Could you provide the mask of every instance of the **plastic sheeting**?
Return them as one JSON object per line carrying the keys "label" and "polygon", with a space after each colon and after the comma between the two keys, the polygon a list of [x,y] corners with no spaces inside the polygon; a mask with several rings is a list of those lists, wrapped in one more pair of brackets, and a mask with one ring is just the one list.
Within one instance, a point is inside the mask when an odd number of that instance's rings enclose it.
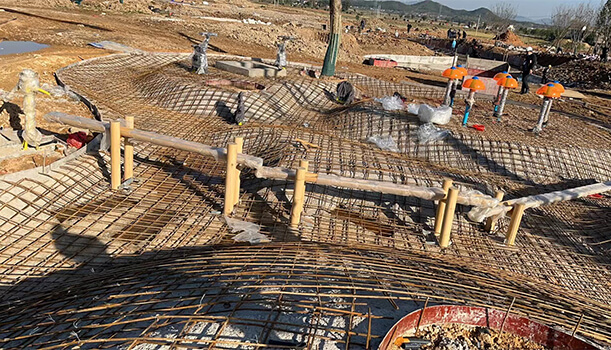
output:
{"label": "plastic sheeting", "polygon": [[396,143],[392,137],[393,136],[375,136],[375,135],[368,138],[367,142],[376,144],[380,149],[395,152],[401,152],[398,148]]}
{"label": "plastic sheeting", "polygon": [[403,102],[399,96],[393,95],[395,96],[387,96],[380,98],[375,98],[375,101],[381,103],[384,109],[385,110],[390,111],[397,110],[401,110],[405,107]]}
{"label": "plastic sheeting", "polygon": [[65,97],[74,102],[80,102],[80,97],[73,92],[72,92],[68,86],[63,87],[58,85],[53,86],[49,84],[46,83],[42,85],[42,89],[48,92],[52,96],[57,98],[61,98]]}
{"label": "plastic sheeting", "polygon": [[224,219],[232,233],[238,233],[231,238],[237,242],[248,242],[252,244],[257,244],[270,242],[270,239],[266,235],[259,233],[260,226],[254,223],[239,220],[230,218],[225,216]]}
{"label": "plastic sheeting", "polygon": [[432,123],[437,124],[444,125],[449,123],[452,116],[452,107],[444,106],[436,108],[422,103],[419,107],[417,115],[418,114],[421,122],[428,123]]}
{"label": "plastic sheeting", "polygon": [[450,131],[442,129],[437,127],[431,123],[427,123],[420,126],[417,132],[418,139],[420,143],[424,144],[444,139],[450,135]]}

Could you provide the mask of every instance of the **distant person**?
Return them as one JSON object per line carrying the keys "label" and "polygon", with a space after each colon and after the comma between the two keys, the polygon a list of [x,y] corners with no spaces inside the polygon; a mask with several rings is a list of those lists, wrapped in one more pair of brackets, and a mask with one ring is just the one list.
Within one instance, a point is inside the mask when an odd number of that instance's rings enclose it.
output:
{"label": "distant person", "polygon": [[542,74],[541,84],[547,84],[550,80],[548,77],[548,75],[552,67],[551,65],[548,65],[544,70]]}
{"label": "distant person", "polygon": [[447,34],[447,38],[450,39],[451,39],[452,33],[452,29],[448,29]]}
{"label": "distant person", "polygon": [[408,23],[407,28],[407,33],[409,34],[411,31],[412,27],[411,23]]}
{"label": "distant person", "polygon": [[463,30],[462,37],[462,39],[466,39],[467,38],[467,34],[466,31]]}
{"label": "distant person", "polygon": [[602,62],[607,62],[608,60],[609,51],[609,47],[607,46],[606,46],[602,48],[601,59]]}
{"label": "distant person", "polygon": [[452,52],[453,50],[454,54],[456,54],[457,48],[457,40],[455,39],[454,38],[451,44]]}
{"label": "distant person", "polygon": [[360,23],[359,30],[359,31],[363,31],[365,29],[366,23],[365,19],[362,19]]}
{"label": "distant person", "polygon": [[529,92],[528,79],[531,73],[532,69],[534,69],[537,63],[537,58],[533,51],[532,47],[528,47],[526,56],[524,58],[522,65],[522,83],[521,94],[526,94]]}

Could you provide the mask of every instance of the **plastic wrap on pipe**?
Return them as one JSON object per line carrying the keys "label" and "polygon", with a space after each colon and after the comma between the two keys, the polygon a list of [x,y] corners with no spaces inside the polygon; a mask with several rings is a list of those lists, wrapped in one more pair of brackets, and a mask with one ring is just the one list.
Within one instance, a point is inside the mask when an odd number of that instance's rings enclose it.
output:
{"label": "plastic wrap on pipe", "polygon": [[90,130],[97,132],[105,132],[109,127],[109,123],[99,121],[92,119],[75,116],[59,112],[50,112],[45,115],[44,118],[46,121],[64,125],[68,125]]}
{"label": "plastic wrap on pipe", "polygon": [[510,211],[515,204],[524,204],[526,209],[547,205],[563,201],[571,200],[595,194],[611,191],[611,181],[594,184],[565,190],[519,198],[503,202],[499,205],[492,208],[473,208],[469,214],[469,218],[478,218],[473,221],[482,221],[488,217],[501,216]]}
{"label": "plastic wrap on pipe", "polygon": [[606,181],[608,182],[594,184],[570,189],[525,197],[504,202],[509,206],[512,206],[519,203],[524,204],[526,209],[531,208],[539,207],[539,206],[552,204],[557,202],[566,201],[604,192],[611,191],[611,181]]}
{"label": "plastic wrap on pipe", "polygon": [[278,180],[294,179],[296,175],[296,171],[291,169],[275,167],[276,168],[262,166],[257,168],[255,175],[258,178]]}
{"label": "plastic wrap on pipe", "polygon": [[[135,140],[201,154],[211,156],[217,159],[226,159],[227,151],[225,148],[219,148],[213,147],[199,143],[185,140],[178,138],[147,131],[122,127],[121,132],[122,136],[132,138]],[[64,113],[56,112],[51,112],[43,117],[48,121],[83,128],[98,132],[105,132],[109,127],[109,123],[81,117],[69,115]],[[244,154],[239,154],[237,159],[238,163],[247,167],[256,169],[262,167],[264,159]]]}

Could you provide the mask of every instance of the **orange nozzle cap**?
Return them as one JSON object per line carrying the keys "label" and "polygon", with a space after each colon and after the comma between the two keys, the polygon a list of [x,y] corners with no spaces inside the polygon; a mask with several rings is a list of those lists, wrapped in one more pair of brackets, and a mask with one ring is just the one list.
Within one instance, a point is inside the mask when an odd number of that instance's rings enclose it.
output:
{"label": "orange nozzle cap", "polygon": [[468,73],[468,72],[466,68],[462,65],[458,65],[456,66],[457,70],[459,70],[463,75],[463,77],[469,74]]}
{"label": "orange nozzle cap", "polygon": [[507,71],[502,71],[504,72],[497,73],[493,78],[494,80],[498,81],[510,75]]}
{"label": "orange nozzle cap", "polygon": [[474,77],[470,79],[469,79],[464,82],[463,87],[472,90],[485,90],[485,85],[483,81],[479,80],[479,78],[478,77]]}
{"label": "orange nozzle cap", "polygon": [[553,83],[557,86],[559,90],[563,93],[565,92],[565,89],[562,84],[561,85],[559,81],[554,81]]}
{"label": "orange nozzle cap", "polygon": [[456,67],[452,67],[450,68],[445,70],[442,75],[447,78],[450,79],[462,79],[464,76],[460,70],[459,71]]}
{"label": "orange nozzle cap", "polygon": [[536,93],[539,95],[543,95],[544,97],[553,98],[560,98],[563,92],[562,90],[564,89],[561,85],[552,83],[549,83],[545,85],[538,89]]}
{"label": "orange nozzle cap", "polygon": [[510,75],[509,75],[505,77],[499,80],[498,79],[497,85],[501,86],[507,89],[513,89],[518,88],[518,84],[519,85],[516,79],[515,79]]}

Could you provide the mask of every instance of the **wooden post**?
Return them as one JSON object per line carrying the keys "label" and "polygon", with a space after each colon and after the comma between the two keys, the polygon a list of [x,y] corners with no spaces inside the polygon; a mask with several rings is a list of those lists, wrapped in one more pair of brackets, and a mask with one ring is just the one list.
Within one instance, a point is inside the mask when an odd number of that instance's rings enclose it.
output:
{"label": "wooden post", "polygon": [[445,195],[444,198],[438,201],[436,216],[434,226],[434,233],[436,236],[440,235],[444,216],[444,212],[446,207],[446,201],[449,188],[452,186],[453,181],[447,178],[443,180],[443,190]]}
{"label": "wooden post", "polygon": [[295,185],[293,197],[293,205],[292,207],[290,223],[292,227],[296,227],[299,225],[302,211],[303,211],[305,194],[305,181],[306,169],[302,167],[298,167],[296,172]]}
{"label": "wooden post", "polygon": [[448,191],[443,219],[443,222],[440,235],[439,242],[441,248],[445,248],[449,246],[452,227],[458,194],[459,194],[459,190],[457,188],[451,187]]}
{"label": "wooden post", "polygon": [[[132,143],[130,138],[125,138],[124,141],[124,181],[125,181],[133,177],[133,167],[134,151],[134,147]],[[126,116],[125,121],[126,119],[126,127],[130,129],[134,129],[134,116]]]}
{"label": "wooden post", "polygon": [[[487,232],[491,232],[495,229],[496,225],[496,221],[492,218],[494,217],[488,217],[485,225],[485,229]],[[500,191],[496,191],[495,196],[495,198],[499,200],[499,202],[503,200],[504,196],[504,192]]]}
{"label": "wooden post", "polygon": [[[235,182],[236,186],[235,191],[234,205],[238,205],[240,198],[240,191],[241,181],[240,179],[241,171],[236,169],[236,178]],[[237,146],[237,153],[239,154],[243,153],[243,144],[244,142],[243,137],[235,137],[235,142]]]}
{"label": "wooden post", "polygon": [[224,216],[230,216],[234,207],[235,195],[237,171],[236,167],[237,165],[237,148],[238,148],[236,143],[229,143],[227,147],[227,161],[225,189]]}
{"label": "wooden post", "polygon": [[301,167],[305,169],[307,173],[309,166],[309,161],[307,160],[302,160],[304,159],[300,160],[299,167]]}
{"label": "wooden post", "polygon": [[511,220],[509,226],[508,231],[506,235],[505,242],[509,247],[514,245],[518,230],[520,226],[523,215],[525,208],[525,204],[516,204],[513,208],[511,216]]}
{"label": "wooden post", "polygon": [[115,190],[118,189],[121,183],[121,155],[120,142],[121,138],[120,131],[120,121],[112,121],[110,124],[110,136],[111,170],[111,189]]}

